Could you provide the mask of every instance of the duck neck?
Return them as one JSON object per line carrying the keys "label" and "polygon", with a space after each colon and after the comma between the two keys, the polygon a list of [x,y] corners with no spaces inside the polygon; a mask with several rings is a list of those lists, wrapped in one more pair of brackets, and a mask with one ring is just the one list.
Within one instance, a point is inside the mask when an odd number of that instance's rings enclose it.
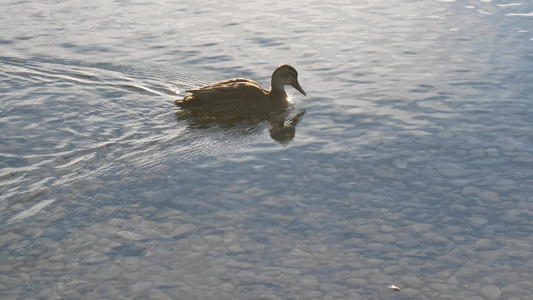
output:
{"label": "duck neck", "polygon": [[269,93],[269,95],[277,97],[285,97],[287,96],[285,91],[284,89],[284,85],[277,84],[277,83],[272,81],[271,83],[271,87]]}
{"label": "duck neck", "polygon": [[272,86],[269,92],[267,97],[269,104],[275,106],[273,107],[281,108],[285,108],[288,104],[288,98],[286,93],[283,87],[280,89],[276,89],[275,86]]}
{"label": "duck neck", "polygon": [[286,98],[287,96],[286,92],[284,90],[280,90],[272,89],[269,92],[269,96],[272,98]]}

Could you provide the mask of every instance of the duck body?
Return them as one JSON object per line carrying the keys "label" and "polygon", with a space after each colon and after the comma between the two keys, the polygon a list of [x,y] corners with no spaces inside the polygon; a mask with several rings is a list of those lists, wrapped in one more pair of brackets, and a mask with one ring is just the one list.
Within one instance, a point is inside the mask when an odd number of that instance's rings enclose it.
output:
{"label": "duck body", "polygon": [[267,91],[254,81],[241,78],[229,79],[196,89],[187,90],[188,94],[182,99],[175,100],[176,105],[181,108],[188,111],[213,115],[249,115],[275,112],[286,109],[288,105],[287,95],[284,89],[284,85],[291,85],[301,93],[306,95],[304,91],[300,86],[297,79],[298,74],[292,66],[288,65],[280,65],[274,72],[272,76],[271,89]]}

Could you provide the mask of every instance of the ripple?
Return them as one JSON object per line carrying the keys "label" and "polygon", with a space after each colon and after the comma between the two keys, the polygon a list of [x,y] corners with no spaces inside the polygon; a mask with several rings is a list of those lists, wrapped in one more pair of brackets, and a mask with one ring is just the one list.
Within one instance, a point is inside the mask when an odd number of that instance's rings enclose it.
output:
{"label": "ripple", "polygon": [[[303,0],[276,2],[189,2],[178,5],[161,2],[46,3],[35,1],[14,1],[3,6],[0,70],[0,259],[0,294],[23,299],[32,297],[77,299],[89,294],[95,298],[140,298],[345,299],[374,298],[415,299],[435,296],[459,300],[477,295],[523,299],[530,297],[532,277],[526,262],[530,260],[532,162],[531,131],[531,1],[464,3],[460,1],[332,1]],[[270,138],[269,123],[193,124],[176,117],[172,101],[188,89],[231,77],[249,77],[268,87],[273,66],[285,63],[296,65],[308,97],[295,100],[293,113],[306,109],[293,142],[282,145]]]}

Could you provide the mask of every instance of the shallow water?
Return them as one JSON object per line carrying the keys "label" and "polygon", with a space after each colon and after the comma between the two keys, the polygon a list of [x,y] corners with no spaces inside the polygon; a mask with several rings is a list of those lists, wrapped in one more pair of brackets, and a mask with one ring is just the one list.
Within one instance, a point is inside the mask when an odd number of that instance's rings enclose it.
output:
{"label": "shallow water", "polygon": [[[526,299],[533,291],[532,228],[533,192],[533,74],[533,3],[529,1],[292,1],[264,4],[258,1],[223,3],[216,1],[187,3],[128,1],[6,2],[1,5],[4,15],[0,22],[0,291],[3,299]],[[306,109],[292,142],[279,143],[270,137],[269,123],[199,126],[177,118],[173,102],[184,90],[230,77],[252,78],[267,88],[272,70],[283,62],[295,66],[307,97],[288,87],[295,109]]]}

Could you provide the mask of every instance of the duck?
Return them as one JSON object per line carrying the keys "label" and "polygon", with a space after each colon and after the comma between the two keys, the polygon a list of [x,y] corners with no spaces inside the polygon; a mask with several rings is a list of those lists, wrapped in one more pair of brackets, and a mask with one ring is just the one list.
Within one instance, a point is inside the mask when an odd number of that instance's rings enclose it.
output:
{"label": "duck", "polygon": [[275,111],[285,110],[289,104],[288,97],[285,91],[285,86],[290,85],[306,97],[306,93],[300,85],[298,79],[298,73],[295,68],[287,64],[283,64],[276,68],[272,75],[270,90],[263,89],[257,82],[249,79],[239,78],[230,79],[222,81],[206,86],[195,89],[187,90],[188,94],[183,98],[174,101],[175,105],[185,110],[196,112],[206,113],[212,115],[222,114],[243,115],[250,114],[267,113]]}

